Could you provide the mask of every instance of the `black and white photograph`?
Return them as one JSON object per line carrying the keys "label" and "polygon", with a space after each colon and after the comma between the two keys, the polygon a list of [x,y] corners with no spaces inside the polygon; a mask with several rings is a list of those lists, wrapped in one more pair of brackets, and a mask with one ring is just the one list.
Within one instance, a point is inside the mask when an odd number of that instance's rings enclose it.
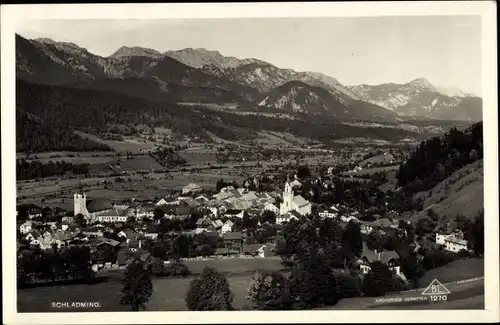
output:
{"label": "black and white photograph", "polygon": [[[328,11],[315,10],[316,15],[287,15],[285,6],[275,6],[263,16],[238,16],[239,5],[218,4],[232,9],[232,16],[210,16],[200,8],[201,16],[181,15],[192,8],[187,3],[179,15],[168,15],[105,16],[114,6],[122,13],[127,5],[110,5],[89,15],[89,10],[66,7],[71,13],[66,17],[56,4],[48,11],[2,7],[2,30],[10,12],[17,17],[2,34],[2,100],[9,94],[13,101],[2,105],[2,201],[10,207],[2,212],[5,255],[8,251],[10,295],[13,313],[40,323],[45,314],[66,314],[65,324],[83,321],[89,315],[103,323],[103,313],[121,314],[125,323],[155,312],[177,312],[215,311],[222,312],[291,311],[351,312],[351,321],[369,311],[408,311],[414,321],[420,320],[415,311],[453,310],[456,314],[488,312],[471,320],[498,319],[498,198],[496,44],[485,47],[485,19],[496,27],[494,2],[454,4],[450,2],[442,11],[395,14],[359,14],[334,14],[340,3]],[[8,51],[5,40],[12,41]]]}

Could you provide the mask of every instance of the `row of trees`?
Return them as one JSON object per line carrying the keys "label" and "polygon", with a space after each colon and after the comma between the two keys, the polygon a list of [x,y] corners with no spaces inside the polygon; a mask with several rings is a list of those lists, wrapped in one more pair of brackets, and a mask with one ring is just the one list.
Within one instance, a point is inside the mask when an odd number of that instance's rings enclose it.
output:
{"label": "row of trees", "polygon": [[19,180],[23,180],[47,177],[62,175],[66,173],[71,173],[75,175],[88,174],[89,172],[89,164],[84,163],[78,164],[74,164],[63,161],[55,161],[57,162],[50,161],[46,163],[43,163],[39,161],[27,161],[23,159],[18,159],[16,167],[16,178]]}
{"label": "row of trees", "polygon": [[91,281],[94,279],[94,273],[91,268],[91,253],[89,247],[79,246],[65,247],[58,250],[56,244],[52,249],[43,251],[39,249],[24,252],[20,251],[17,258],[17,274],[18,286],[24,286],[31,283],[35,283],[39,281],[48,281],[55,282],[59,280],[67,281],[69,279]]}

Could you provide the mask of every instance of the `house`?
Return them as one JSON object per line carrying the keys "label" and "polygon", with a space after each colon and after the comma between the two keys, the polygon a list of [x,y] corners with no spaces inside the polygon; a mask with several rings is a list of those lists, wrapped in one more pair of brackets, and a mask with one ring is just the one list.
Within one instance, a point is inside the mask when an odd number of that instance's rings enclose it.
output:
{"label": "house", "polygon": [[264,206],[264,210],[271,211],[276,215],[278,215],[280,211],[279,207],[276,204],[272,203],[268,203]]}
{"label": "house", "polygon": [[143,233],[144,237],[147,238],[152,239],[154,240],[158,238],[159,234],[157,227],[155,225],[149,224],[151,225],[148,225]]}
{"label": "house", "polygon": [[200,195],[195,198],[195,200],[201,205],[206,203],[210,200],[208,198],[203,195]]}
{"label": "house", "polygon": [[374,228],[382,229],[386,228],[390,228],[394,227],[394,223],[387,218],[381,218],[372,222],[371,225]]}
{"label": "house", "polygon": [[126,241],[127,243],[131,241],[132,240],[137,240],[139,236],[139,234],[134,229],[128,228],[124,228],[126,229],[122,229],[119,233],[118,231],[117,237],[123,238],[127,240]]}
{"label": "house", "polygon": [[186,205],[191,208],[196,208],[200,206],[200,203],[196,200],[190,197],[186,197],[181,200],[181,206],[182,204]]}
{"label": "house", "polygon": [[202,191],[202,189],[199,185],[192,183],[191,183],[182,188],[182,195],[191,194],[195,194],[201,191]]}
{"label": "house", "polygon": [[400,267],[397,263],[399,256],[398,252],[392,251],[385,251],[379,252],[370,250],[365,247],[358,262],[360,266],[360,270],[361,270],[363,274],[367,274],[371,269],[370,264],[375,261],[379,261],[387,265],[391,271],[393,271],[396,275],[400,276]]}
{"label": "house", "polygon": [[369,223],[365,222],[360,222],[360,229],[362,234],[366,234],[366,235],[370,234],[373,230],[373,226]]}
{"label": "house", "polygon": [[204,217],[200,217],[196,222],[197,227],[203,228],[206,227],[210,226],[212,223],[210,219]]}
{"label": "house", "polygon": [[153,219],[154,217],[154,213],[156,206],[151,204],[145,204],[147,205],[142,205],[137,207],[136,212],[136,216],[138,220],[141,220],[145,218],[149,219]]}
{"label": "house", "polygon": [[21,234],[26,234],[32,231],[33,229],[33,225],[34,225],[32,221],[29,220],[20,225],[20,230]]}
{"label": "house", "polygon": [[224,224],[221,229],[222,234],[224,234],[232,231],[234,227],[234,223],[230,220],[227,220]]}
{"label": "house", "polygon": [[303,198],[301,195],[295,196],[293,192],[293,188],[289,182],[287,177],[287,182],[285,183],[285,187],[282,195],[283,201],[280,206],[280,215],[284,215],[291,211],[297,211],[301,215],[309,215],[311,212],[311,203]]}
{"label": "house", "polygon": [[223,235],[223,243],[225,248],[231,250],[235,250],[241,253],[242,252],[243,244],[243,236],[241,232],[228,232]]}
{"label": "house", "polygon": [[169,201],[168,203],[164,198],[162,198],[157,202],[154,204],[157,206],[168,205]]}
{"label": "house", "polygon": [[294,219],[294,220],[298,220],[301,216],[297,211],[290,211],[284,215],[280,215],[276,217],[276,223],[278,224],[282,224],[290,221]]}
{"label": "house", "polygon": [[219,229],[225,224],[219,219],[216,220],[211,222],[211,226],[215,229]]}
{"label": "house", "polygon": [[436,233],[436,238],[435,240],[436,244],[443,246],[445,250],[453,252],[458,252],[463,249],[466,250],[468,249],[468,242],[464,238],[464,233],[460,230],[456,230],[448,233]]}
{"label": "house", "polygon": [[31,219],[29,220],[36,218],[42,218],[43,214],[43,210],[41,208],[37,207],[33,207],[28,210],[28,219]]}
{"label": "house", "polygon": [[114,223],[121,222],[126,222],[128,218],[129,213],[128,209],[122,210],[117,209],[113,208],[113,209],[101,213],[96,215],[93,219],[94,220],[100,222],[110,222]]}
{"label": "house", "polygon": [[31,239],[30,245],[39,246],[41,250],[46,250],[52,248],[55,244],[59,248],[67,246],[70,241],[75,237],[76,234],[59,231],[46,230],[43,234],[39,234],[36,238]]}
{"label": "house", "polygon": [[102,232],[101,228],[95,227],[91,227],[83,230],[82,233],[87,236],[103,237],[103,230]]}
{"label": "house", "polygon": [[347,215],[349,216],[342,215],[340,218],[341,221],[345,223],[349,223],[350,221],[359,222],[359,221],[356,217],[352,215]]}
{"label": "house", "polygon": [[244,255],[248,255],[256,257],[264,258],[270,256],[272,256],[274,252],[274,245],[262,244],[251,244],[249,245],[244,245],[242,250],[243,254]]}
{"label": "house", "polygon": [[335,218],[337,216],[337,212],[333,210],[329,209],[318,213],[319,216],[323,218]]}
{"label": "house", "polygon": [[224,214],[226,217],[231,218],[238,218],[242,219],[244,215],[244,211],[243,210],[235,209],[227,209]]}

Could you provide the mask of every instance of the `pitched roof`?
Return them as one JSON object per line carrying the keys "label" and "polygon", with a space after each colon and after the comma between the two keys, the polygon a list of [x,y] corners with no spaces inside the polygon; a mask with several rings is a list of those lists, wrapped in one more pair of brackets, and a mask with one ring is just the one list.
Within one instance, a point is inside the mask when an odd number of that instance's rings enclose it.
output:
{"label": "pitched roof", "polygon": [[225,213],[226,214],[235,215],[240,213],[244,210],[238,209],[227,209]]}
{"label": "pitched roof", "polygon": [[235,224],[230,220],[228,220],[223,224],[228,225],[231,227]]}
{"label": "pitched roof", "polygon": [[305,206],[306,205],[310,203],[301,196],[302,195],[298,195],[294,197],[294,203],[299,207]]}
{"label": "pitched roof", "polygon": [[243,244],[243,252],[245,253],[249,253],[253,255],[256,254],[257,251],[265,245],[263,244],[248,244],[250,245],[245,244],[244,246]]}
{"label": "pitched roof", "polygon": [[113,209],[113,205],[107,200],[106,199],[96,198],[98,199],[93,199],[88,202],[87,205],[87,210],[89,213],[107,210]]}
{"label": "pitched roof", "polygon": [[124,209],[117,209],[113,208],[112,210],[99,214],[99,216],[107,216],[114,217],[119,216],[124,217],[122,216],[127,216],[127,215],[129,211],[128,209],[122,210]]}
{"label": "pitched roof", "polygon": [[372,250],[366,249],[367,250],[363,250],[363,252],[361,256],[361,258],[366,258],[370,263],[374,261],[380,261],[384,263],[386,263],[391,259],[397,259],[399,258],[399,254],[397,252],[393,251],[385,251],[376,253]]}
{"label": "pitched roof", "polygon": [[89,244],[93,245],[98,246],[105,244],[107,244],[115,247],[116,246],[117,246],[121,243],[117,241],[109,238],[103,237],[99,237],[95,239]]}
{"label": "pitched roof", "polygon": [[387,218],[381,218],[376,220],[371,223],[372,226],[381,227],[385,228],[389,227],[394,224]]}
{"label": "pitched roof", "polygon": [[242,238],[242,233],[240,232],[228,232],[223,235],[223,239],[226,240],[241,240]]}
{"label": "pitched roof", "polygon": [[192,207],[196,207],[200,206],[200,203],[194,199],[189,197],[182,200],[182,202],[183,202],[189,206]]}
{"label": "pitched roof", "polygon": [[185,190],[192,189],[197,189],[201,188],[200,186],[194,183],[191,183],[182,188]]}

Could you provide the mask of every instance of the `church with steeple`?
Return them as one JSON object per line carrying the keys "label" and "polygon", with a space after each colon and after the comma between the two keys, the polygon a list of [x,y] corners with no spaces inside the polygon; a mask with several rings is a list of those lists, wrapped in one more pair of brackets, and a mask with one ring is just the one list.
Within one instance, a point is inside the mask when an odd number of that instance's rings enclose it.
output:
{"label": "church with steeple", "polygon": [[288,175],[287,178],[282,196],[283,201],[280,205],[280,215],[284,215],[290,212],[295,211],[301,215],[307,215],[311,213],[311,203],[305,199],[300,195],[294,195],[292,184],[289,180]]}

